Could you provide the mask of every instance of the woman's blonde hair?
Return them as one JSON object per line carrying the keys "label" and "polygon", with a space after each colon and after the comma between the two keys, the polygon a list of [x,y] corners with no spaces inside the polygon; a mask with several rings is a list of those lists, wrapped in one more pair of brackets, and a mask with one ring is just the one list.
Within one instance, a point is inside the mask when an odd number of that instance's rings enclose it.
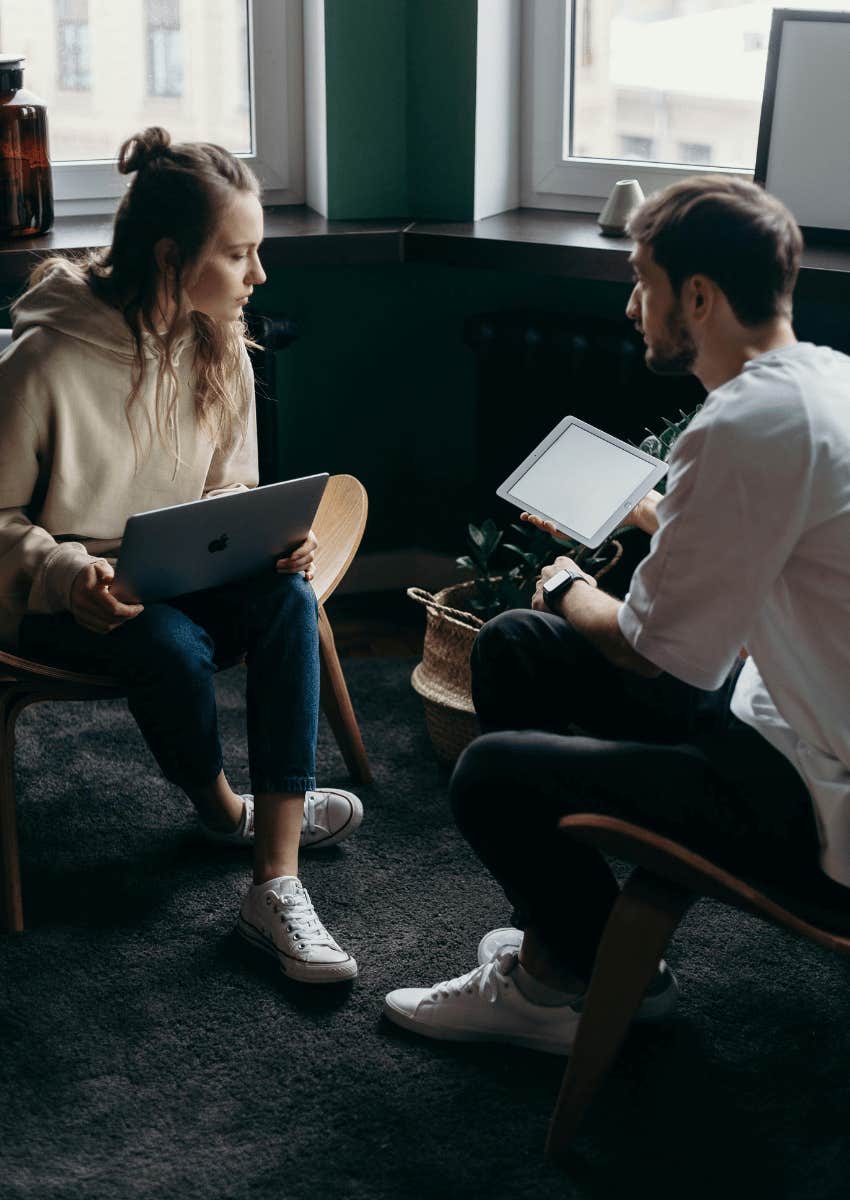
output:
{"label": "woman's blonde hair", "polygon": [[[77,264],[95,295],[120,310],[131,332],[135,346],[132,385],[125,406],[138,458],[139,446],[131,412],[147,371],[142,336],[148,334],[159,348],[155,397],[155,426],[162,443],[168,446],[167,431],[177,405],[177,380],[172,349],[190,314],[195,352],[193,382],[197,422],[217,447],[231,444],[238,428],[244,437],[249,406],[242,364],[243,345],[251,345],[243,319],[225,324],[189,308],[183,281],[198,265],[236,191],[261,196],[257,176],[242,162],[220,146],[207,143],[171,144],[170,134],[160,127],[150,127],[124,141],[118,154],[118,171],[134,177],[119,205],[114,222],[112,242],[108,249],[90,254]],[[154,249],[163,238],[174,243],[167,281],[163,281]],[[168,325],[163,329],[159,303],[163,282],[167,282],[174,305]],[[36,283],[57,263],[55,258],[39,264],[29,282]]]}

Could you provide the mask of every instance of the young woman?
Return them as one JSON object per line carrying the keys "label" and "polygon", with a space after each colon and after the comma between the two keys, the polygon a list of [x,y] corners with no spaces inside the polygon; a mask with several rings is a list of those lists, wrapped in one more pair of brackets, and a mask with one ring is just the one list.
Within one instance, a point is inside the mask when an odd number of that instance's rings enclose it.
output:
{"label": "young woman", "polygon": [[[240,909],[239,930],[249,942],[277,957],[285,973],[304,982],[330,982],[355,977],[357,964],[324,929],[298,876],[298,846],[328,846],[355,831],[363,814],[358,798],[341,790],[315,790],[314,766],[319,692],[317,605],[310,581],[316,544],[314,535],[260,576],[145,606],[122,603],[110,593],[114,559],[126,519],[133,513],[255,487],[258,478],[253,383],[241,310],[265,276],[258,255],[264,227],[257,179],[244,164],[219,147],[206,144],[172,145],[164,129],[149,128],[124,143],[117,169],[133,178],[117,212],[111,247],[75,265],[55,258],[42,265],[13,309],[14,343],[0,364],[0,639],[23,653],[120,676],[126,683],[131,711],[166,777],[184,790],[198,811],[203,833],[215,840],[254,847],[254,880]],[[247,729],[252,795],[234,794],[223,771],[212,681],[218,663],[242,652],[247,658]]]}

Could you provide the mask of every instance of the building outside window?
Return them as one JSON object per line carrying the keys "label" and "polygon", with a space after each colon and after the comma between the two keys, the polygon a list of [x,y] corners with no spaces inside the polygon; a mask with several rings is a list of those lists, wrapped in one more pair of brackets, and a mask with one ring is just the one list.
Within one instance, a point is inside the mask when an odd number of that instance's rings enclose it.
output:
{"label": "building outside window", "polygon": [[145,0],[147,59],[147,93],[153,97],[180,97],[183,93],[183,58],[179,0]]}
{"label": "building outside window", "polygon": [[710,165],[713,160],[713,153],[711,145],[699,142],[681,142],[679,149],[678,162],[700,165]]}
{"label": "building outside window", "polygon": [[[754,169],[772,13],[775,3],[770,0],[528,0],[524,26],[527,65],[524,103],[531,134],[522,202],[546,205],[548,196],[604,197],[620,174],[622,160],[648,164],[639,174],[646,190],[654,190],[694,169],[726,169],[749,175]],[[849,0],[795,0],[791,7],[807,10],[846,10]],[[555,201],[554,207],[582,207],[577,203]]]}
{"label": "building outside window", "polygon": [[644,161],[652,158],[654,153],[653,140],[647,137],[620,134],[619,141],[620,158],[636,160]]}
{"label": "building outside window", "polygon": [[56,0],[57,70],[57,82],[60,89],[67,91],[91,91],[90,36],[88,0]]}
{"label": "building outside window", "polygon": [[237,78],[236,99],[237,107],[244,112],[248,111],[250,104],[250,40],[248,26],[248,16],[246,0],[235,0],[236,25],[238,32],[234,47],[237,61]]}
{"label": "building outside window", "polygon": [[25,85],[47,104],[56,200],[74,204],[74,211],[109,212],[127,184],[113,166],[118,147],[131,134],[151,123],[166,126],[174,141],[213,141],[242,156],[259,175],[270,203],[298,203],[304,201],[302,32],[302,0],[0,0],[2,47],[26,56]]}

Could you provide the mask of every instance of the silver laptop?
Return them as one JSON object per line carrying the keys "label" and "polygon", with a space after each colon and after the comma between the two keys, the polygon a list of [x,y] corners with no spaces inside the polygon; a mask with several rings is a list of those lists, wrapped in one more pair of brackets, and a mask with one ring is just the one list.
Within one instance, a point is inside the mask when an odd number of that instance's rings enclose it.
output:
{"label": "silver laptop", "polygon": [[273,568],[275,560],[304,541],[313,522],[328,479],[327,472],[210,499],[191,502],[134,515],[127,520],[117,562],[115,579],[109,589],[119,600],[145,603],[212,587]]}

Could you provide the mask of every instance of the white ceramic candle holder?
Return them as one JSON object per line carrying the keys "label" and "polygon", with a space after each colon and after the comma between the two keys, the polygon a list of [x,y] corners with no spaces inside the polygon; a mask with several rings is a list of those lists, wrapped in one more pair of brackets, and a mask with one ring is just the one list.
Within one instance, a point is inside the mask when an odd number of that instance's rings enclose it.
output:
{"label": "white ceramic candle holder", "polygon": [[598,222],[600,232],[606,236],[618,237],[625,235],[627,222],[631,214],[645,199],[640,183],[635,179],[623,179],[615,183],[603,208],[599,215]]}

